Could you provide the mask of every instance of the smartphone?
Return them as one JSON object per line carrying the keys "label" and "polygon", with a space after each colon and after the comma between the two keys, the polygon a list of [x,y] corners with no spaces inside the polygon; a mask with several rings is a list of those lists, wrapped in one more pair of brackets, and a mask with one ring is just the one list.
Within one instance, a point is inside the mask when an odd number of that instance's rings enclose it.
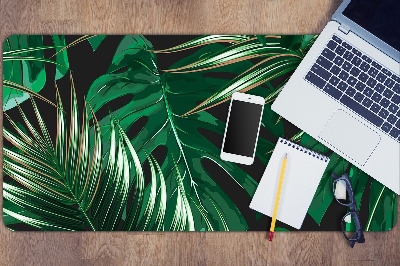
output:
{"label": "smartphone", "polygon": [[232,94],[225,131],[221,152],[221,159],[233,162],[247,165],[251,165],[254,160],[255,150],[259,132],[264,105],[265,101],[263,97],[236,92]]}

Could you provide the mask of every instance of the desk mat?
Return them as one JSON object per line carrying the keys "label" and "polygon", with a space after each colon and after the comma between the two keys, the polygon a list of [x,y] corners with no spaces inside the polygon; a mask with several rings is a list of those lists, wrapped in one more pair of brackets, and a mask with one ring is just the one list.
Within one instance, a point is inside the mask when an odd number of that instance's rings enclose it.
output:
{"label": "desk mat", "polygon": [[[127,231],[132,230],[167,231],[268,231],[271,219],[248,208],[249,204],[278,138],[283,136],[330,157],[330,162],[321,180],[300,231],[328,231],[341,230],[340,222],[347,210],[333,199],[331,173],[349,172],[360,215],[361,223],[365,231],[388,231],[396,224],[398,196],[394,193],[270,110],[271,104],[317,37],[313,35],[218,35],[193,36],[173,35],[80,36],[47,35],[13,35],[3,42],[3,221],[10,230]],[[229,97],[235,90],[262,96],[266,99],[255,162],[250,167],[223,161],[219,156],[228,109]],[[294,231],[296,230],[278,221],[276,231]],[[355,230],[348,223],[346,230]]]}

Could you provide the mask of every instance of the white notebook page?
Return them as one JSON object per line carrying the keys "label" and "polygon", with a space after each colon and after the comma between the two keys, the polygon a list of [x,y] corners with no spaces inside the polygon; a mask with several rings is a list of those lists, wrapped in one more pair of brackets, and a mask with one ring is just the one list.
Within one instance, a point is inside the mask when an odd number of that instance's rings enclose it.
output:
{"label": "white notebook page", "polygon": [[277,217],[278,220],[295,228],[300,229],[306,214],[329,160],[329,158],[308,150],[284,139],[280,138],[275,148],[257,189],[250,204],[250,208],[269,216],[272,217],[280,174],[283,158],[287,152],[287,162]]}

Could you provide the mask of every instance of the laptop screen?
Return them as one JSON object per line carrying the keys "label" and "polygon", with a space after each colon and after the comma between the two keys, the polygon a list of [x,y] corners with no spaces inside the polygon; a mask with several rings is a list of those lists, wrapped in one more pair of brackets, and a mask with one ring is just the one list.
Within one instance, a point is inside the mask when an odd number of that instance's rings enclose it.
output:
{"label": "laptop screen", "polygon": [[356,23],[374,35],[400,52],[400,0],[352,0],[343,12],[344,16]]}

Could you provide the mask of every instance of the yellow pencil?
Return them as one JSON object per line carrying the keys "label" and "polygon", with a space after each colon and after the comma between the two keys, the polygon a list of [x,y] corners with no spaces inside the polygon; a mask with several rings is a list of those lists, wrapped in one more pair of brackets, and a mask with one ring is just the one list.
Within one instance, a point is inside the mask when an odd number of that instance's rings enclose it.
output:
{"label": "yellow pencil", "polygon": [[270,241],[272,241],[274,233],[275,226],[277,215],[280,198],[284,177],[287,161],[287,153],[286,153],[284,158],[282,164],[279,181],[278,186],[278,188],[276,196],[274,208],[271,225],[270,229],[269,240]]}

